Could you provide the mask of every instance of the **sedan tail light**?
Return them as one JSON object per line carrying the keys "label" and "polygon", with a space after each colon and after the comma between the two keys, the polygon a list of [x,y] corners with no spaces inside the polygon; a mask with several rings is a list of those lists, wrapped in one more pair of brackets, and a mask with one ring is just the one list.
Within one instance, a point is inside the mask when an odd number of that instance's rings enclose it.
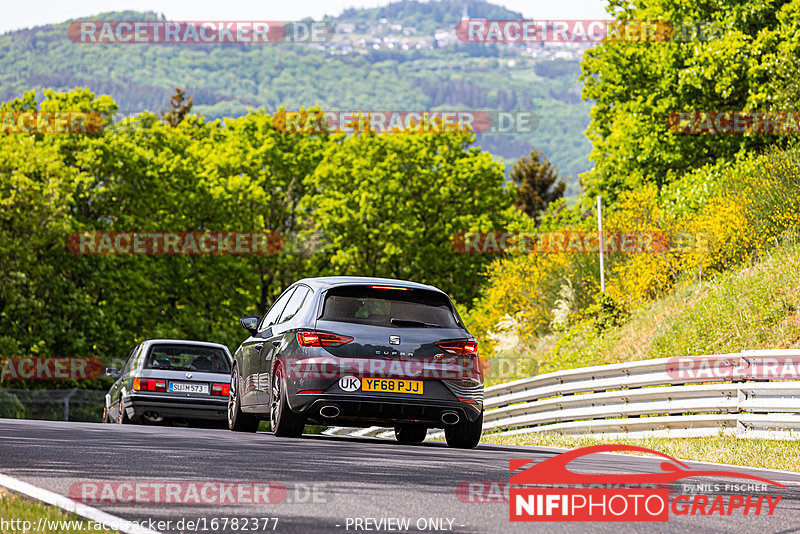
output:
{"label": "sedan tail light", "polygon": [[302,346],[312,346],[337,347],[350,342],[355,338],[354,337],[322,332],[312,331],[299,331],[297,334],[298,343]]}
{"label": "sedan tail light", "polygon": [[224,396],[228,396],[230,392],[230,383],[212,383],[211,391],[211,395]]}
{"label": "sedan tail light", "polygon": [[166,380],[162,379],[135,378],[133,382],[133,390],[138,391],[149,391],[166,392]]}

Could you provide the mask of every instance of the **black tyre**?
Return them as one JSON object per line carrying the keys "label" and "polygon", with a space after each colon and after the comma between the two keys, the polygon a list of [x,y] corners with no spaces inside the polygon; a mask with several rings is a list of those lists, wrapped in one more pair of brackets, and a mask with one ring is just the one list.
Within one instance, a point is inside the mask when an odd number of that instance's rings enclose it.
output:
{"label": "black tyre", "polygon": [[427,434],[427,428],[423,426],[413,425],[407,425],[399,425],[395,427],[395,435],[398,442],[403,443],[419,443],[423,442]]}
{"label": "black tyre", "polygon": [[279,377],[275,376],[273,380],[273,398],[270,413],[271,431],[275,436],[284,437],[298,437],[302,435],[305,424],[305,417],[292,412],[286,400],[285,384]]}
{"label": "black tyre", "polygon": [[454,425],[445,426],[444,430],[446,441],[449,447],[457,448],[470,449],[474,448],[478,445],[482,433],[483,411],[474,422],[462,421]]}
{"label": "black tyre", "polygon": [[241,408],[240,395],[238,384],[239,380],[238,375],[238,369],[234,366],[232,373],[228,404],[228,417],[227,426],[230,430],[238,432],[248,432],[253,433],[257,431],[259,424],[259,419],[253,415],[243,412]]}

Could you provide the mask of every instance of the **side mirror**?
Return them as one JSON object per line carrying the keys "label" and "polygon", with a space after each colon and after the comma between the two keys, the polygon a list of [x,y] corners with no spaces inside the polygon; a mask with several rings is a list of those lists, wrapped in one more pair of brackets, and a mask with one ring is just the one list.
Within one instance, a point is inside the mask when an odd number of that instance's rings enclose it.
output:
{"label": "side mirror", "polygon": [[105,370],[105,375],[108,377],[115,378],[119,377],[120,373],[119,369],[110,367],[106,367]]}
{"label": "side mirror", "polygon": [[251,336],[256,336],[257,332],[258,323],[260,318],[256,316],[254,317],[246,317],[240,319],[240,324],[249,332]]}

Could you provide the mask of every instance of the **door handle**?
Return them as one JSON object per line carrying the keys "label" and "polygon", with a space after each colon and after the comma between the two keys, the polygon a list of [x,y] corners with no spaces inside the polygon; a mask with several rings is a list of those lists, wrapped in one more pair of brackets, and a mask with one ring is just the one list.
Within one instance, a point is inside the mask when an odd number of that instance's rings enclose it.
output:
{"label": "door handle", "polygon": [[263,346],[262,344],[258,344],[254,346],[254,349],[257,351],[262,351],[260,350],[264,347]]}

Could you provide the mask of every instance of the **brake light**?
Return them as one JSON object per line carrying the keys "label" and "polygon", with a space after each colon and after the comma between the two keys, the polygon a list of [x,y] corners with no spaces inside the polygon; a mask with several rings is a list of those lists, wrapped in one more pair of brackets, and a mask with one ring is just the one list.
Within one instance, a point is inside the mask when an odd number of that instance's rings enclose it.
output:
{"label": "brake light", "polygon": [[449,354],[460,355],[477,355],[478,349],[476,340],[461,340],[459,341],[446,341],[434,343],[440,348]]}
{"label": "brake light", "polygon": [[212,383],[211,391],[211,395],[228,396],[230,391],[230,383]]}
{"label": "brake light", "polygon": [[478,355],[478,346],[476,341],[472,340],[458,340],[454,341],[445,341],[434,343],[448,354],[440,354],[435,356],[435,360],[441,361],[443,363],[453,363],[458,362],[462,369],[465,378],[482,382],[484,378],[482,365]]}
{"label": "brake light", "polygon": [[135,378],[133,384],[133,390],[138,391],[149,391],[166,392],[166,380],[162,379]]}
{"label": "brake light", "polygon": [[302,346],[320,346],[318,333],[311,331],[301,331],[297,333],[298,343]]}
{"label": "brake light", "polygon": [[297,334],[298,343],[302,346],[312,346],[337,347],[350,342],[354,339],[353,337],[340,335],[329,333],[313,331],[299,331]]}
{"label": "brake light", "polygon": [[384,286],[369,286],[370,289],[380,289],[399,290],[404,291],[413,289],[411,288],[400,287]]}

